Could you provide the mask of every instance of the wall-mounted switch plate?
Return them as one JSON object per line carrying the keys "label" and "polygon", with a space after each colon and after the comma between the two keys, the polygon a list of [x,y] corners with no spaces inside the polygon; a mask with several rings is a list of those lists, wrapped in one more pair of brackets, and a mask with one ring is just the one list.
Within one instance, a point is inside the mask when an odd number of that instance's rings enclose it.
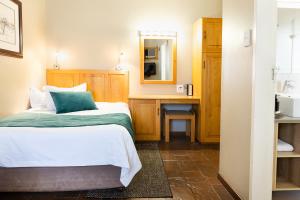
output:
{"label": "wall-mounted switch plate", "polygon": [[243,43],[244,47],[250,47],[252,44],[252,31],[250,28],[248,31],[247,29],[244,33],[244,39]]}
{"label": "wall-mounted switch plate", "polygon": [[184,85],[177,85],[177,93],[182,94],[184,93]]}

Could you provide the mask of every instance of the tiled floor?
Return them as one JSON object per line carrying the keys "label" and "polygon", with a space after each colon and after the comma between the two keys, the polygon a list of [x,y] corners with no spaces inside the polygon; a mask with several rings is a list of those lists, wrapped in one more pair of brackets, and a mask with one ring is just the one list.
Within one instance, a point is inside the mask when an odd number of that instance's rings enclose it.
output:
{"label": "tiled floor", "polygon": [[[217,178],[219,158],[219,149],[217,145],[210,145],[190,144],[188,140],[181,134],[171,138],[171,144],[160,143],[160,151],[164,162],[165,168],[173,194],[173,199],[180,200],[233,200],[230,195],[220,183]],[[0,194],[0,200],[92,200],[89,198],[85,198],[80,195],[80,192],[76,198],[63,198],[56,193],[49,193],[19,194]],[[145,199],[137,199],[140,200],[147,200]],[[155,199],[148,199],[151,200],[157,200]]]}
{"label": "tiled floor", "polygon": [[160,149],[169,181],[173,194],[173,199],[192,200],[231,200],[233,199],[217,178],[219,161],[219,149],[218,145],[201,145],[197,143],[192,145],[189,142],[184,136],[177,135],[169,145],[164,143],[160,143]]}

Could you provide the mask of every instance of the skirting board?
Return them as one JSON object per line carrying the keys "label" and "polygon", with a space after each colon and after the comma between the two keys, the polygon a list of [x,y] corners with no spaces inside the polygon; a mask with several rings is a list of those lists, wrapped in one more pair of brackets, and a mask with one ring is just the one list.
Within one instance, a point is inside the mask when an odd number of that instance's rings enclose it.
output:
{"label": "skirting board", "polygon": [[237,200],[241,200],[241,199],[238,195],[229,185],[223,178],[219,173],[217,177],[222,184],[225,188],[231,195],[233,198],[233,199]]}

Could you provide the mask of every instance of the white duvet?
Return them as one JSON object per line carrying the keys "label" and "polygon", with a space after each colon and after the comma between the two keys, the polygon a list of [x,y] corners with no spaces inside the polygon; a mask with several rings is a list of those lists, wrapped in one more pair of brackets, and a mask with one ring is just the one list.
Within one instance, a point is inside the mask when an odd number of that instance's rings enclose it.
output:
{"label": "white duvet", "polygon": [[[62,128],[28,128],[0,127],[0,167],[12,168],[27,167],[53,167],[84,166],[112,165],[121,167],[121,174],[120,181],[125,187],[128,186],[134,176],[141,168],[141,164],[133,141],[128,131],[124,127],[117,125],[102,125],[96,126]],[[125,113],[130,116],[128,105],[123,103],[96,103],[99,110],[75,112],[67,114],[78,115],[95,115],[113,113]],[[30,110],[26,112],[52,113],[48,111],[34,110]]]}

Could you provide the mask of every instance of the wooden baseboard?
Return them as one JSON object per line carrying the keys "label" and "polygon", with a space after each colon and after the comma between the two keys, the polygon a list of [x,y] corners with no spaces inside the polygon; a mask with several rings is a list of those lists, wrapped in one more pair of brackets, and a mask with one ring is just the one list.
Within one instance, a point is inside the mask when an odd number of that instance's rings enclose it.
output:
{"label": "wooden baseboard", "polygon": [[222,184],[225,188],[231,195],[235,200],[241,200],[241,199],[238,195],[229,185],[223,178],[219,173],[217,177]]}

